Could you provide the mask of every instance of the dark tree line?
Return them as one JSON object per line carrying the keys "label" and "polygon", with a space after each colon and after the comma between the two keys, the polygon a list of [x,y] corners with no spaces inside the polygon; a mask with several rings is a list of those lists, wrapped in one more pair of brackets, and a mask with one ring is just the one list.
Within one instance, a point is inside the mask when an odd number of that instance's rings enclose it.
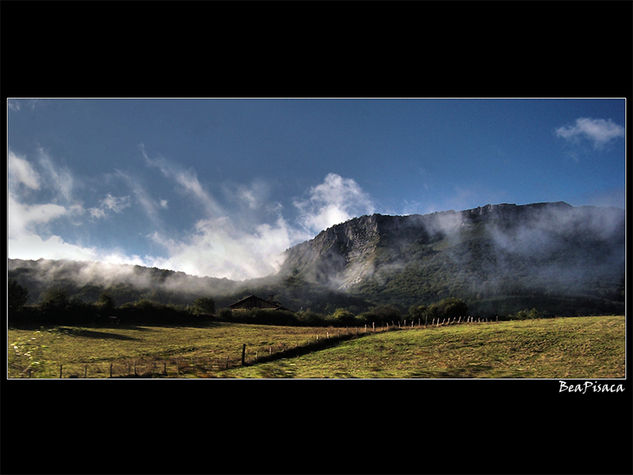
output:
{"label": "dark tree line", "polygon": [[197,323],[210,320],[215,312],[215,304],[213,298],[199,298],[189,305],[179,305],[161,304],[145,299],[117,306],[113,298],[108,293],[103,293],[91,304],[75,297],[70,298],[64,289],[56,287],[47,289],[42,295],[40,303],[36,305],[26,305],[28,297],[28,291],[12,279],[8,284],[8,314],[10,326],[58,324],[95,324],[110,325],[114,324],[163,323],[175,324],[186,323]]}

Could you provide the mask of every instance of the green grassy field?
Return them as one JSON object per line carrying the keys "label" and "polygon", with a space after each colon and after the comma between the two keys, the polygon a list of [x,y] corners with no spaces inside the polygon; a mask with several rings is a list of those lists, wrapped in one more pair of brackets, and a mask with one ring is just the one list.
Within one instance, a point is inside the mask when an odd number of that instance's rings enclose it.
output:
{"label": "green grassy field", "polygon": [[613,378],[625,376],[625,320],[623,316],[543,319],[428,328],[383,333],[341,343],[336,347],[298,357],[225,371],[223,377],[258,378],[501,378]]}
{"label": "green grassy field", "polygon": [[153,362],[156,366],[152,372],[161,373],[166,363],[168,376],[215,376],[224,366],[228,357],[230,365],[241,363],[242,344],[247,344],[246,362],[258,356],[274,353],[314,341],[317,334],[324,338],[327,332],[334,336],[339,329],[220,323],[215,323],[204,326],[152,326],[146,325],[114,328],[61,326],[34,330],[8,329],[8,377],[27,377],[30,368],[32,377],[59,378],[59,365],[63,364],[63,377],[74,375],[83,377],[87,368],[87,377],[109,377],[109,363],[113,363],[113,376],[127,374],[136,363],[140,374],[149,371]]}
{"label": "green grassy field", "polygon": [[[314,344],[317,333],[323,342],[325,335],[335,336],[341,329],[218,323],[200,327],[143,326],[110,328],[64,326],[34,330],[10,329],[8,335],[8,373],[11,378],[33,377],[59,378],[59,365],[63,364],[63,376],[108,378],[111,364],[114,377],[133,374],[134,364],[139,375],[178,377],[268,378],[576,378],[625,377],[625,318],[621,316],[546,319],[409,329],[364,335],[295,357],[257,363],[254,359],[291,348]],[[243,343],[247,348],[247,366],[239,368]]]}

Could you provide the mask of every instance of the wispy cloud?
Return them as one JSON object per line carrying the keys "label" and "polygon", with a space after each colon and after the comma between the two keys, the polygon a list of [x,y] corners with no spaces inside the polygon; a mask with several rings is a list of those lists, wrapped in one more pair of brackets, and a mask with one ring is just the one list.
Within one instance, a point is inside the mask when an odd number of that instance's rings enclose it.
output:
{"label": "wispy cloud", "polygon": [[66,167],[55,164],[46,150],[41,148],[38,150],[39,156],[39,161],[40,165],[47,174],[48,183],[50,188],[56,191],[58,198],[68,202],[72,201],[72,196],[74,185],[74,179],[72,174],[68,168]]}
{"label": "wispy cloud", "polygon": [[[223,277],[239,280],[264,276],[276,272],[283,262],[284,251],[295,244],[311,238],[321,230],[359,215],[373,212],[374,206],[371,198],[355,180],[331,173],[293,202],[300,214],[291,223],[283,215],[284,207],[272,198],[272,187],[263,180],[256,179],[247,184],[239,183],[217,185],[223,197],[222,204],[201,184],[194,170],[186,170],[162,157],[150,158],[141,146],[144,160],[148,166],[158,169],[177,189],[202,205],[197,219],[191,228],[174,232],[161,219],[161,212],[169,207],[166,198],[152,196],[140,178],[115,168],[112,175],[126,184],[129,193],[106,193],[91,207],[83,208],[80,202],[72,199],[76,180],[68,169],[56,163],[44,150],[40,150],[36,168],[24,158],[10,153],[11,181],[24,193],[45,188],[53,192],[53,200],[27,204],[19,195],[11,194],[9,205],[9,248],[11,258],[31,258],[66,259],[140,264],[182,271],[193,275]],[[152,225],[146,235],[152,243],[163,247],[164,253],[143,257],[126,255],[124,251],[113,251],[66,241],[63,237],[50,232],[53,223],[60,219],[105,218],[131,208],[135,203],[150,220]]]}
{"label": "wispy cloud", "polygon": [[238,280],[263,276],[276,272],[283,261],[282,254],[284,250],[296,243],[298,239],[306,239],[305,235],[288,224],[280,215],[273,224],[262,223],[256,225],[251,229],[244,229],[227,217],[203,219],[199,220],[185,239],[177,240],[160,233],[154,233],[151,238],[166,249],[168,257],[151,259],[153,266],[177,270],[194,275],[222,277]]}
{"label": "wispy cloud", "polygon": [[91,216],[95,218],[104,218],[110,212],[117,214],[122,212],[126,208],[131,207],[131,201],[129,196],[116,197],[108,193],[105,198],[100,201],[99,207],[91,208],[88,210]]}
{"label": "wispy cloud", "polygon": [[373,213],[375,208],[370,196],[362,190],[356,181],[350,178],[344,178],[335,173],[329,173],[321,184],[311,188],[306,199],[295,200],[294,204],[300,212],[299,222],[306,229],[314,232],[318,232],[331,226],[345,221],[360,215]]}
{"label": "wispy cloud", "polygon": [[95,249],[87,248],[66,242],[62,237],[48,232],[49,225],[60,219],[72,218],[83,213],[83,208],[79,205],[64,206],[52,203],[46,203],[28,204],[21,202],[19,196],[9,191],[7,212],[8,216],[7,246],[9,257],[13,258],[32,259],[44,258],[53,259],[72,259],[77,260],[98,259],[98,254]]}
{"label": "wispy cloud", "polygon": [[116,169],[114,171],[114,175],[120,179],[126,184],[146,215],[155,226],[161,225],[161,220],[159,214],[159,207],[162,207],[162,203],[157,203],[150,195],[143,186],[139,180],[120,170]]}
{"label": "wispy cloud", "polygon": [[144,145],[140,144],[139,148],[147,165],[158,169],[166,178],[174,180],[180,187],[182,191],[194,197],[205,209],[207,216],[217,217],[222,215],[223,211],[211,194],[207,192],[199,181],[194,170],[186,170],[162,157],[150,158],[146,152]]}
{"label": "wispy cloud", "polygon": [[[323,182],[309,189],[305,198],[294,201],[300,212],[297,222],[293,225],[284,218],[281,205],[270,200],[268,186],[263,182],[255,182],[250,185],[239,185],[223,188],[226,194],[231,188],[234,194],[228,198],[232,206],[237,206],[239,211],[223,209],[217,204],[217,217],[203,217],[196,222],[193,228],[179,238],[164,232],[153,232],[150,239],[165,248],[166,256],[151,259],[152,266],[169,268],[195,275],[207,275],[238,280],[263,276],[276,272],[283,262],[283,252],[291,246],[308,239],[327,227],[344,221],[357,215],[374,211],[372,200],[354,180],[331,173],[326,176]],[[177,174],[169,173],[172,179],[177,181]],[[250,219],[242,219],[243,212],[248,215]]]}
{"label": "wispy cloud", "polygon": [[79,226],[85,223],[86,210],[91,217],[102,217],[109,213],[119,213],[132,204],[129,196],[115,196],[108,192],[97,207],[86,209],[75,195],[77,180],[68,168],[59,164],[46,150],[39,148],[36,154],[36,159],[31,161],[9,149],[8,158],[8,199],[7,208],[8,220],[7,245],[10,258],[33,259],[64,259],[137,264],[145,263],[137,256],[127,256],[124,251],[98,248],[84,245],[79,242],[70,242],[53,231],[62,219]]}
{"label": "wispy cloud", "polygon": [[[62,217],[75,217],[84,213],[82,204],[72,200],[71,196],[73,177],[67,169],[58,170],[50,157],[40,148],[39,172],[35,167],[26,157],[20,157],[9,149],[8,158],[8,192],[8,219],[9,226],[8,233],[10,237],[25,236],[35,231],[36,226],[40,228]],[[63,198],[61,203],[58,199],[52,201],[43,198],[41,193],[52,193],[57,198]]]}
{"label": "wispy cloud", "polygon": [[583,139],[587,140],[593,145],[594,149],[600,149],[617,138],[624,137],[624,128],[614,122],[610,119],[606,119],[578,118],[573,125],[569,125],[558,127],[555,131],[556,136],[571,142],[577,142]]}
{"label": "wispy cloud", "polygon": [[40,188],[40,177],[31,164],[25,158],[18,156],[11,151],[9,151],[8,158],[8,162],[9,184],[18,185],[23,185],[30,189],[36,190]]}

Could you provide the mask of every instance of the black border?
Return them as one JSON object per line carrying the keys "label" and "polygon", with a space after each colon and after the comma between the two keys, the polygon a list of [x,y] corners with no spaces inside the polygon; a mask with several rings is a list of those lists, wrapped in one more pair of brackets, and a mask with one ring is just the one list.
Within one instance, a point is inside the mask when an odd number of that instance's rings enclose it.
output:
{"label": "black border", "polygon": [[[3,105],[9,97],[626,97],[628,138],[631,122],[632,3],[624,2],[42,2],[0,2]],[[6,381],[2,381],[2,473],[632,473],[632,402],[630,363],[623,394],[560,394],[558,381]],[[6,118],[3,114],[3,136],[6,150]]]}

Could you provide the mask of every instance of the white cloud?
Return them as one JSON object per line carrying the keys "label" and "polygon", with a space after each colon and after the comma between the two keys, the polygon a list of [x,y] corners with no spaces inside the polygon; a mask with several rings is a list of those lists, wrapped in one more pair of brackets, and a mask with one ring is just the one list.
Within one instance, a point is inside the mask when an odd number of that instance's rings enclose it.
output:
{"label": "white cloud", "polygon": [[100,206],[97,208],[90,208],[89,211],[92,217],[97,218],[104,218],[107,214],[107,210],[117,214],[122,212],[126,208],[130,207],[131,205],[129,196],[116,197],[108,193],[104,199],[100,201]]}
{"label": "white cloud", "polygon": [[259,224],[250,229],[242,229],[227,217],[203,219],[197,222],[193,231],[184,240],[178,241],[158,233],[151,235],[152,239],[166,248],[168,256],[164,258],[153,258],[151,264],[153,266],[177,270],[193,275],[223,277],[238,280],[264,276],[277,271],[283,260],[283,251],[300,240],[304,240],[307,236],[290,227],[280,215],[274,224]]}
{"label": "white cloud", "polygon": [[268,205],[270,190],[269,186],[264,182],[260,180],[255,180],[249,184],[251,185],[242,185],[224,186],[224,193],[232,199],[237,199],[240,204],[252,210],[256,210]]}
{"label": "white cloud", "polygon": [[46,204],[39,204],[31,205],[20,203],[12,193],[9,193],[8,204],[8,233],[9,237],[16,237],[24,236],[33,232],[34,226],[42,224],[48,223],[64,215],[68,215],[70,211],[66,208],[62,206],[50,203]]}
{"label": "white cloud", "polygon": [[130,206],[129,196],[115,197],[108,193],[102,201],[102,205],[106,208],[116,213],[120,213],[124,209]]}
{"label": "white cloud", "polygon": [[[74,224],[82,224],[76,220],[86,212],[81,203],[73,200],[74,177],[67,168],[57,166],[52,159],[44,150],[39,149],[39,174],[28,160],[9,151],[9,188],[7,208],[7,245],[10,258],[33,259],[45,258],[50,259],[101,260],[113,259],[113,252],[103,252],[97,249],[67,242],[63,237],[51,233],[49,225],[61,219],[65,219]],[[109,210],[113,212],[117,212],[129,205],[127,197],[118,198],[108,194],[101,203],[101,209],[89,209],[90,214],[98,216],[101,211]],[[25,188],[31,190],[50,191],[54,193],[53,201],[32,203],[34,195],[24,193]]]}
{"label": "white cloud", "polygon": [[624,136],[624,128],[609,119],[578,118],[574,125],[563,126],[556,129],[556,136],[560,137],[569,141],[575,142],[583,138],[591,142],[595,149],[600,149],[611,141]]}
{"label": "white cloud", "polygon": [[39,162],[41,167],[45,170],[48,176],[47,184],[48,188],[54,190],[59,198],[68,202],[72,200],[72,193],[74,185],[74,179],[69,169],[65,167],[56,165],[48,154],[44,149],[40,148],[39,153],[40,158]]}
{"label": "white cloud", "polygon": [[335,173],[329,173],[322,183],[310,189],[308,198],[303,200],[295,200],[294,204],[300,212],[299,222],[305,228],[313,232],[319,232],[333,225],[338,224],[359,215],[374,213],[374,206],[370,197],[353,179],[346,179]]}
{"label": "white cloud", "polygon": [[48,259],[91,260],[98,260],[98,254],[96,249],[83,247],[65,242],[60,236],[53,235],[45,239],[34,233],[30,233],[19,238],[8,238],[8,252],[10,258],[19,259],[37,259],[41,258]]}
{"label": "white cloud", "polygon": [[93,218],[101,219],[99,218],[105,218],[106,214],[105,210],[101,208],[91,208],[88,210],[90,214]]}
{"label": "white cloud", "polygon": [[16,238],[11,236],[7,241],[9,257],[13,259],[36,260],[41,258],[46,259],[62,259],[78,261],[88,261],[98,263],[99,271],[103,274],[105,264],[118,266],[123,264],[132,265],[150,266],[152,261],[143,259],[136,255],[128,256],[119,250],[104,250],[93,247],[87,247],[66,242],[62,237],[54,235],[44,238],[34,233],[29,233]]}
{"label": "white cloud", "polygon": [[125,182],[147,216],[152,222],[156,226],[160,225],[160,219],[158,213],[159,204],[153,199],[140,183],[140,182],[127,174],[115,168],[115,175]]}
{"label": "white cloud", "polygon": [[[309,189],[304,198],[293,202],[300,212],[297,222],[288,223],[283,216],[281,204],[270,199],[270,188],[266,182],[255,180],[248,185],[238,184],[221,187],[227,201],[226,207],[221,206],[201,184],[194,171],[183,169],[161,158],[151,160],[141,148],[148,165],[157,168],[182,191],[202,205],[202,214],[192,228],[176,234],[165,229],[158,213],[169,205],[166,199],[154,199],[136,178],[119,170],[114,170],[114,175],[125,182],[131,191],[128,196],[105,195],[95,207],[84,209],[81,204],[71,201],[75,182],[69,170],[57,166],[44,151],[40,151],[40,176],[22,157],[11,156],[13,180],[27,188],[50,187],[58,190],[57,202],[25,204],[15,194],[10,194],[9,211],[9,256],[13,258],[34,259],[43,258],[109,262],[153,266],[181,271],[194,275],[222,277],[238,280],[265,276],[277,271],[282,263],[284,251],[295,244],[311,238],[321,230],[359,215],[373,212],[374,207],[370,198],[354,180],[331,173],[326,176],[323,182]],[[48,225],[59,219],[75,218],[87,214],[93,218],[103,218],[112,213],[120,213],[137,201],[155,226],[149,230],[149,239],[165,248],[164,256],[129,256],[120,250],[106,250],[65,241],[64,237],[49,233]]]}
{"label": "white cloud", "polygon": [[140,149],[146,163],[151,167],[158,168],[165,177],[174,180],[180,187],[182,191],[191,195],[204,207],[207,216],[214,217],[222,216],[222,209],[211,195],[207,192],[199,181],[196,174],[193,170],[185,170],[161,157],[150,159],[142,143]]}
{"label": "white cloud", "polygon": [[8,158],[8,162],[9,184],[19,185],[21,184],[31,189],[36,190],[40,188],[40,179],[39,175],[25,158],[20,157],[11,151],[9,151]]}
{"label": "white cloud", "polygon": [[77,260],[98,259],[98,252],[92,248],[87,248],[65,242],[60,236],[54,235],[44,238],[40,235],[47,224],[64,217],[72,217],[84,212],[80,205],[74,205],[67,207],[52,203],[36,204],[25,204],[20,202],[11,192],[8,199],[8,229],[7,238],[8,254],[9,258],[28,259],[72,259]]}
{"label": "white cloud", "polygon": [[[268,275],[277,271],[283,262],[283,252],[291,246],[311,238],[318,232],[328,227],[364,213],[372,213],[374,208],[370,198],[353,179],[347,179],[330,172],[321,184],[310,188],[307,199],[294,202],[301,212],[299,216],[299,226],[290,225],[281,214],[282,207],[277,203],[271,204],[268,199],[268,187],[262,182],[253,182],[251,186],[237,185],[231,188],[241,210],[264,210],[268,213],[276,213],[273,223],[263,223],[257,220],[258,213],[246,213],[253,219],[242,219],[241,213],[230,213],[220,208],[217,217],[206,217],[197,221],[193,229],[183,240],[157,232],[151,234],[151,239],[165,248],[167,257],[149,258],[152,266],[173,269],[195,275],[206,275],[240,280]],[[225,187],[225,193],[229,193],[229,187]]]}

